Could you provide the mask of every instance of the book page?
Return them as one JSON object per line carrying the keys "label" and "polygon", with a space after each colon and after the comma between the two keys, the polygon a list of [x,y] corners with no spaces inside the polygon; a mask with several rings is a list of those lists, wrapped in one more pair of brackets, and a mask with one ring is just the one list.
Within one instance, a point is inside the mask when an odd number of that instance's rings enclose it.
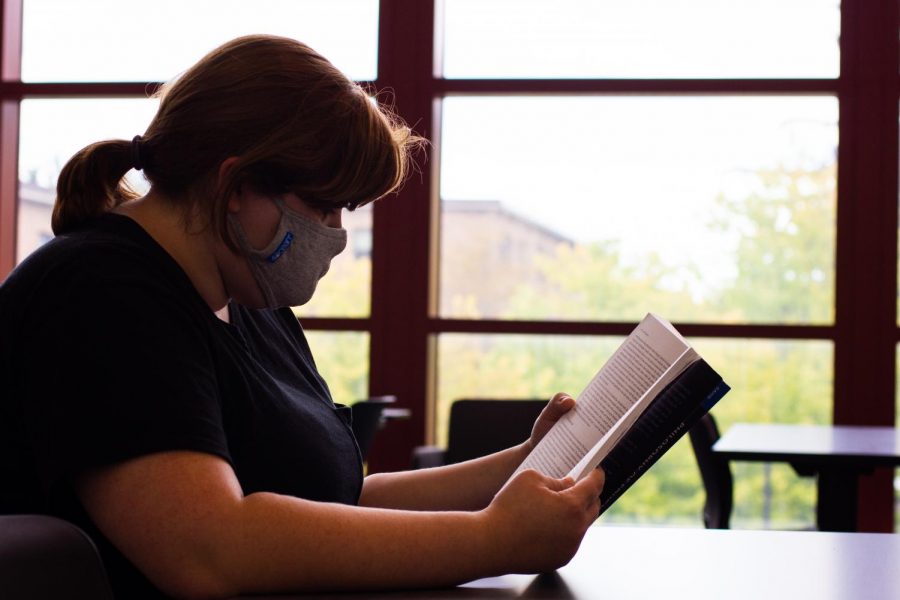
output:
{"label": "book page", "polygon": [[617,423],[603,436],[595,444],[567,474],[577,480],[580,479],[602,462],[602,461],[623,437],[648,406],[667,385],[675,379],[692,363],[699,359],[692,349],[688,348],[669,368],[666,372],[640,399],[627,409]]}
{"label": "book page", "polygon": [[615,431],[614,427],[630,409],[650,391],[659,389],[678,374],[673,374],[662,384],[663,378],[676,363],[683,362],[686,355],[696,356],[687,343],[669,324],[652,314],[648,314],[600,370],[576,400],[576,406],[553,427],[516,471],[533,468],[549,476],[564,477],[588,455],[593,456],[591,450],[608,434]]}

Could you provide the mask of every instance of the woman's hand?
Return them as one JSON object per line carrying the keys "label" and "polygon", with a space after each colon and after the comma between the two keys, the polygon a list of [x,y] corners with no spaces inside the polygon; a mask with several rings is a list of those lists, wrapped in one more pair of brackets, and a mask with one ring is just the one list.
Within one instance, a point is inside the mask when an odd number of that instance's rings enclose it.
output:
{"label": "woman's hand", "polygon": [[604,471],[596,469],[576,483],[571,477],[557,479],[545,476],[533,470],[527,470],[518,474],[503,487],[483,513],[489,522],[487,530],[496,544],[494,551],[505,563],[500,566],[506,572],[530,573],[552,571],[568,563],[576,552],[587,529],[600,513],[600,497],[605,479]]}
{"label": "woman's hand", "polygon": [[526,443],[529,453],[550,429],[561,417],[574,407],[576,401],[568,394],[560,392],[554,395],[544,408],[534,424],[531,435]]}

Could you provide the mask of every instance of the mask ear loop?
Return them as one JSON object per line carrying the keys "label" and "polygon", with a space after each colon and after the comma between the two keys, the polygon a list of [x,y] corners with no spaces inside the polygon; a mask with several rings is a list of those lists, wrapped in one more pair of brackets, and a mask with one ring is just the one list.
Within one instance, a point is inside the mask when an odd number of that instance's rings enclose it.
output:
{"label": "mask ear loop", "polygon": [[270,306],[274,304],[274,295],[272,290],[265,278],[259,272],[259,268],[254,261],[252,254],[252,249],[246,236],[245,232],[238,219],[233,214],[228,214],[227,219],[231,227],[238,237],[239,242],[239,246],[244,257],[247,262],[254,279],[258,286],[266,303]]}
{"label": "mask ear loop", "polygon": [[276,196],[272,198],[273,201],[283,213],[285,211],[286,205],[282,196]]}

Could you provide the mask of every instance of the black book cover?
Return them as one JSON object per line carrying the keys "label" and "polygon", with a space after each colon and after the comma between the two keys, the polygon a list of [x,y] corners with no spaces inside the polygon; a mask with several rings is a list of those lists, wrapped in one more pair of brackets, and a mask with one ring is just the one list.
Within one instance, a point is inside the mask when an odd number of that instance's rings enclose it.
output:
{"label": "black book cover", "polygon": [[686,368],[679,376],[661,391],[601,463],[606,475],[606,479],[601,498],[601,515],[620,496],[708,411],[730,388],[715,371],[703,359],[699,359]]}

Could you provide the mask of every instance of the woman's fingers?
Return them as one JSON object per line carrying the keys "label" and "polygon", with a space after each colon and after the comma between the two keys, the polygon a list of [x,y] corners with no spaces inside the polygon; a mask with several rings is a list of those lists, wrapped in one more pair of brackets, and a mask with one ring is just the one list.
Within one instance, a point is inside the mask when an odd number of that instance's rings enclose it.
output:
{"label": "woman's fingers", "polygon": [[599,467],[593,470],[587,475],[571,487],[570,493],[575,494],[583,499],[584,506],[590,506],[595,502],[599,502],[599,498],[605,483],[605,472]]}
{"label": "woman's fingers", "polygon": [[573,408],[575,404],[575,400],[568,394],[560,392],[553,396],[544,409],[540,417],[553,422],[557,421],[560,417]]}
{"label": "woman's fingers", "polygon": [[554,395],[544,408],[538,417],[533,427],[531,436],[529,440],[533,448],[537,444],[556,422],[565,414],[575,406],[575,400],[568,394],[560,392]]}
{"label": "woman's fingers", "polygon": [[573,478],[568,476],[560,479],[549,477],[545,477],[544,483],[548,489],[557,492],[561,492],[573,486],[575,482]]}

